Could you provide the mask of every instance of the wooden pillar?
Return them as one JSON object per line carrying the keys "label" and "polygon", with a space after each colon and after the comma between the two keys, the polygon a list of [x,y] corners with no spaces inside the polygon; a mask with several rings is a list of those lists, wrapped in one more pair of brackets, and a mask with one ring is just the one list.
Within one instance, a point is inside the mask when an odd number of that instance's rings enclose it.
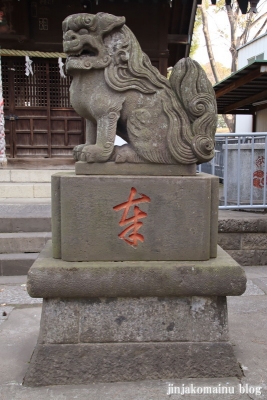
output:
{"label": "wooden pillar", "polygon": [[1,58],[1,54],[0,56],[0,167],[2,167],[7,164],[6,153],[5,130],[4,127],[5,120],[4,122],[4,102],[3,98],[2,79],[2,73]]}
{"label": "wooden pillar", "polygon": [[254,111],[252,115],[252,132],[256,132],[257,130],[257,120],[256,116],[257,112]]}

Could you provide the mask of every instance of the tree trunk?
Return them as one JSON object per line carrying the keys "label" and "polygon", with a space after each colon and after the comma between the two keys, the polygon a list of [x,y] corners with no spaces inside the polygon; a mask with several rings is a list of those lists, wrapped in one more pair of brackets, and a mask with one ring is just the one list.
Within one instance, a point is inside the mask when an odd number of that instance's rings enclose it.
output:
{"label": "tree trunk", "polygon": [[231,37],[231,41],[230,50],[232,57],[232,61],[231,70],[232,72],[236,72],[237,68],[237,42],[236,31],[238,18],[239,8],[238,6],[234,12],[232,6],[228,5],[226,5],[227,14],[230,26]]}
{"label": "tree trunk", "polygon": [[[203,4],[201,8],[202,21],[203,25],[203,31],[205,39],[208,54],[212,71],[216,83],[220,82],[219,74],[218,74],[215,60],[214,56],[211,42],[210,37],[208,25],[207,11],[205,5]],[[230,132],[234,132],[235,126],[235,117],[233,116],[227,115],[223,115],[223,118]]]}
{"label": "tree trunk", "polygon": [[235,119],[236,121],[235,115],[229,115],[223,114],[222,116],[229,130],[229,132],[234,132],[235,130]]}
{"label": "tree trunk", "polygon": [[203,25],[203,31],[205,39],[207,50],[213,75],[216,83],[218,83],[220,79],[219,78],[216,68],[216,65],[213,52],[212,46],[209,33],[208,22],[207,14],[206,9],[204,3],[201,8],[201,12]]}

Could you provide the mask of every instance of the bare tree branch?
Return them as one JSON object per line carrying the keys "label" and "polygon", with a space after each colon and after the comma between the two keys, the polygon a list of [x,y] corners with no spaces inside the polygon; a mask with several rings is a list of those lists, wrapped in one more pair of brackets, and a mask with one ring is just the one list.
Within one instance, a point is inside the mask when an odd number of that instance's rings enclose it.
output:
{"label": "bare tree branch", "polygon": [[239,37],[239,46],[247,42],[248,37],[252,21],[252,20],[254,16],[253,12],[249,12],[247,19],[245,28],[243,32]]}
{"label": "bare tree branch", "polygon": [[267,17],[267,12],[264,13],[251,23],[250,28],[250,29],[254,27],[254,26],[261,21],[259,20],[263,20],[262,19]]}
{"label": "bare tree branch", "polygon": [[[255,18],[254,14],[251,12],[248,13],[246,19],[241,15],[237,1],[234,1],[233,6],[227,5],[223,8],[220,0],[218,3],[221,11],[226,9],[230,30],[230,46],[229,50],[232,56],[231,73],[236,72],[237,68],[237,49],[240,45],[244,45],[249,39],[251,33],[251,29],[256,27],[260,23],[262,24],[254,36],[254,38],[259,36],[267,24],[267,12],[265,12],[258,17]],[[208,14],[207,10],[208,4],[207,0],[202,2],[201,13],[203,26],[203,30],[212,73],[214,77],[215,82],[218,83],[220,79],[217,66],[214,58],[210,35],[208,24]],[[224,120],[228,126],[229,130],[233,132],[235,128],[235,117],[230,115],[223,115]],[[240,34],[238,32],[242,30]]]}
{"label": "bare tree branch", "polygon": [[254,36],[253,39],[256,39],[261,33],[263,29],[267,23],[267,17],[266,19],[258,31]]}

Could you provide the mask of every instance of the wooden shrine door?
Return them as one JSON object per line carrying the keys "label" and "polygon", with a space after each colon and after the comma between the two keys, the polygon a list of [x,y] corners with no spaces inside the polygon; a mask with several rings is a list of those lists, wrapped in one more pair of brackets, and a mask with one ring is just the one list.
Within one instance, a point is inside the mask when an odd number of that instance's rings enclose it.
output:
{"label": "wooden shrine door", "polygon": [[72,149],[76,145],[84,142],[84,120],[75,113],[70,104],[69,95],[70,78],[60,78],[58,59],[32,58],[33,75],[25,76],[25,57],[2,57],[2,66],[3,88],[7,157],[11,158],[68,158],[72,157]]}

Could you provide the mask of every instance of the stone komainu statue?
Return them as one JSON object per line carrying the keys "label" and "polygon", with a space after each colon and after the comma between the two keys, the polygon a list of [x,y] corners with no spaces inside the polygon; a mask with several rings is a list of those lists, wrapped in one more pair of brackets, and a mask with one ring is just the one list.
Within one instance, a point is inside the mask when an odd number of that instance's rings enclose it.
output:
{"label": "stone komainu statue", "polygon": [[[147,55],[143,53],[137,40],[131,31],[125,24],[125,18],[104,13],[92,14],[78,14],[69,16],[63,21],[64,41],[64,50],[67,55],[66,68],[67,73],[73,76],[70,92],[71,103],[77,113],[86,119],[86,143],[74,147],[74,159],[89,162],[103,162],[107,161],[124,162],[178,164],[176,163],[189,164],[206,162],[214,157],[214,136],[217,122],[216,109],[216,102],[213,89],[205,73],[198,63],[188,58],[180,60],[174,67],[169,81],[152,65]],[[116,133],[129,143],[120,147],[114,145]]]}

